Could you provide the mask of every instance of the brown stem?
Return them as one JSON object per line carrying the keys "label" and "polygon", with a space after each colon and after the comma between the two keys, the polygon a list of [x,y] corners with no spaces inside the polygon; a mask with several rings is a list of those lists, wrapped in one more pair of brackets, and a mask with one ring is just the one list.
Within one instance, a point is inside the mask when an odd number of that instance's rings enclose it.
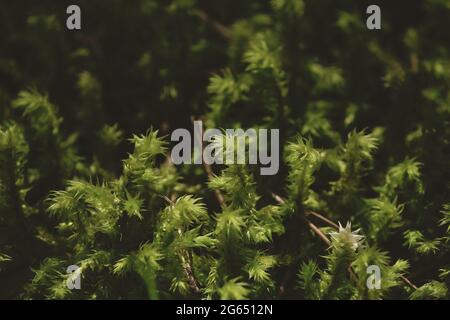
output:
{"label": "brown stem", "polygon": [[278,195],[274,193],[272,193],[272,197],[280,204],[284,204],[284,202],[285,202],[283,198],[282,198]]}
{"label": "brown stem", "polygon": [[[322,215],[312,211],[308,211],[307,213],[306,211],[306,216],[311,215],[312,215],[327,223],[337,229],[340,227],[335,223]],[[282,204],[284,203],[284,199],[283,199],[278,195],[274,193],[272,193],[272,197],[280,204]]]}
{"label": "brown stem", "polygon": [[193,272],[191,264],[192,264],[187,254],[185,254],[187,253],[182,251],[179,255],[182,262],[182,265],[184,273],[188,281],[189,286],[194,294],[198,294],[201,292],[198,284]]}
{"label": "brown stem", "polygon": [[339,226],[335,223],[322,215],[315,212],[310,211],[305,214],[307,215],[312,215],[325,222],[331,226],[337,229],[339,229]]}
{"label": "brown stem", "polygon": [[230,29],[221,23],[213,19],[204,11],[200,9],[196,9],[192,11],[192,13],[205,23],[213,28],[218,34],[222,36],[225,40],[230,41],[232,37],[232,33]]}
{"label": "brown stem", "polygon": [[[198,283],[194,275],[191,258],[187,250],[181,250],[178,254],[182,264],[182,268],[185,275],[188,281],[189,286],[191,290],[194,294],[199,294],[201,291],[199,287]],[[161,197],[171,205],[174,205],[174,201],[168,197],[167,196],[163,196]],[[181,237],[182,231],[183,230],[179,229],[178,228],[178,232]]]}
{"label": "brown stem", "polygon": [[[204,146],[202,139],[200,139],[199,143],[201,144],[202,148],[202,161],[204,169],[209,181],[211,181],[214,177],[214,173],[211,167],[205,160],[203,156]],[[223,195],[220,190],[214,189],[214,194],[219,204],[222,208],[225,207],[225,200]],[[195,119],[193,118],[191,120],[194,124]],[[202,130],[203,132],[203,127]]]}
{"label": "brown stem", "polygon": [[[214,189],[214,194],[218,202],[222,208],[225,207],[225,200],[223,194],[219,191],[221,190]],[[207,175],[209,180],[213,179],[214,178],[214,174],[210,165],[204,162],[203,161],[203,166],[205,171]]]}
{"label": "brown stem", "polygon": [[[322,241],[328,245],[332,244],[331,243],[330,241],[322,231],[314,224],[306,218],[304,218],[304,220],[308,226],[314,233],[320,237]],[[283,198],[274,193],[272,193],[272,195],[276,201],[280,204],[284,204],[285,202]]]}
{"label": "brown stem", "polygon": [[316,225],[311,222],[306,218],[304,218],[305,221],[308,226],[314,233],[320,237],[323,242],[329,246],[331,245],[331,242],[327,237]]}
{"label": "brown stem", "polygon": [[409,279],[402,275],[400,276],[403,281],[415,290],[418,290],[418,287],[412,283]]}

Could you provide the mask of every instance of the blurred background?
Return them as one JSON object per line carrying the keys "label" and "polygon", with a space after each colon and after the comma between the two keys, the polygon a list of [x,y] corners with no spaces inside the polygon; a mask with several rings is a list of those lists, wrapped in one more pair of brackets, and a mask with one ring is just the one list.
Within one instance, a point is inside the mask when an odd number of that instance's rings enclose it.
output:
{"label": "blurred background", "polygon": [[[121,162],[132,148],[124,139],[111,149],[104,149],[112,135],[118,135],[126,139],[155,127],[164,136],[177,128],[191,128],[191,118],[204,118],[208,125],[220,128],[243,127],[280,128],[285,141],[298,134],[313,138],[317,148],[329,148],[340,143],[353,129],[376,128],[382,141],[376,156],[374,172],[366,178],[367,186],[379,181],[388,167],[409,157],[420,160],[423,182],[427,186],[423,199],[413,204],[412,215],[431,228],[449,194],[450,36],[450,0],[412,0],[376,1],[382,11],[382,31],[369,31],[366,27],[366,7],[374,1],[347,0],[343,1],[329,0],[165,0],[114,0],[56,1],[0,0],[0,123],[22,122],[21,113],[11,106],[21,90],[33,88],[47,95],[62,119],[61,130],[66,137],[73,136],[72,146],[87,165],[98,162],[113,174],[120,174]],[[277,99],[269,88],[271,78],[255,80],[247,76],[249,60],[245,53],[259,35],[264,35],[266,51],[276,53],[277,60],[266,62],[279,65],[287,92],[282,95],[282,110],[276,109]],[[70,178],[73,173],[62,174],[55,171],[52,176],[34,188],[29,196],[36,204],[51,191],[63,187],[65,177]],[[236,79],[240,84],[237,100],[217,101],[218,90],[234,95],[233,87],[213,87],[215,74]],[[71,4],[79,5],[82,12],[82,31],[66,30],[66,7]],[[286,172],[282,169],[279,176],[264,181],[282,194]],[[191,170],[185,176],[186,182],[199,183],[198,174]],[[38,148],[29,158],[30,163],[44,161]],[[87,168],[94,177],[103,175],[95,167]],[[417,277],[429,276],[426,266]],[[239,92],[245,92],[245,98],[240,99]],[[318,181],[317,189],[326,187]]]}

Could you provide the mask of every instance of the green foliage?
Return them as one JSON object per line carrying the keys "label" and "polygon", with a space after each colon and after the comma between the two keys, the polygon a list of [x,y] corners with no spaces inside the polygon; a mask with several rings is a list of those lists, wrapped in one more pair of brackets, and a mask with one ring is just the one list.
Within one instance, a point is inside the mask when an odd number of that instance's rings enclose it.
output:
{"label": "green foliage", "polygon": [[[392,1],[382,1],[383,38],[366,30],[359,1],[297,0],[247,1],[235,2],[180,0],[169,1],[141,0],[127,7],[121,2],[83,1],[83,15],[97,18],[76,35],[64,29],[65,11],[56,3],[30,4],[26,11],[20,2],[0,3],[2,39],[0,50],[0,298],[25,299],[448,299],[450,282],[450,245],[449,96],[450,78],[448,38],[450,15],[448,0],[427,0],[411,3],[409,10],[413,21]],[[179,127],[189,128],[193,119],[202,119],[208,128],[280,129],[280,170],[276,176],[260,176],[259,165],[173,165],[170,158],[170,132]],[[82,290],[69,290],[67,266],[79,266]],[[370,266],[380,268],[380,289],[368,287]],[[225,134],[213,141],[223,145]]]}
{"label": "green foliage", "polygon": [[238,278],[227,281],[218,291],[219,291],[220,298],[223,300],[240,300],[247,299],[249,290],[246,287],[249,285],[243,282],[240,282]]}
{"label": "green foliage", "polygon": [[441,299],[446,297],[448,289],[445,285],[441,283],[436,281],[431,281],[433,282],[427,283],[425,284],[412,293],[410,297],[412,300],[431,299]]}

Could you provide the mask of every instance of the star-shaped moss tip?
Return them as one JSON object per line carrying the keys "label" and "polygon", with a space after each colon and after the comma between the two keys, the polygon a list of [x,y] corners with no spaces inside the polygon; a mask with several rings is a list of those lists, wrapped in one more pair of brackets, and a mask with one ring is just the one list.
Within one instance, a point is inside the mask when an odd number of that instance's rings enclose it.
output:
{"label": "star-shaped moss tip", "polygon": [[329,234],[332,240],[332,245],[337,246],[347,245],[354,251],[361,247],[364,236],[357,234],[361,229],[354,230],[356,231],[351,231],[351,222],[347,222],[346,226],[344,228],[339,221],[339,232],[330,232]]}

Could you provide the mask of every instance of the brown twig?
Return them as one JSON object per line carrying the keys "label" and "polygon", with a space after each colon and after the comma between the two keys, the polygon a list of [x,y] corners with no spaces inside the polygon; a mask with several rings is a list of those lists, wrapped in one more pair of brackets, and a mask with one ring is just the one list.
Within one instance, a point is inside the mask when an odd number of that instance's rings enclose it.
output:
{"label": "brown twig", "polygon": [[[307,225],[314,233],[320,237],[322,241],[328,245],[332,244],[331,243],[329,239],[327,237],[315,224],[310,221],[305,217],[304,220]],[[273,198],[280,204],[284,204],[285,202],[283,198],[274,193],[272,193]],[[315,214],[313,215],[317,215],[319,214]],[[324,218],[327,220],[329,219]],[[313,213],[308,213],[311,214]]]}
{"label": "brown twig", "polygon": [[[305,216],[312,215],[316,217],[325,222],[331,226],[337,229],[340,227],[335,223],[322,215],[312,211],[309,211],[305,213],[307,215]],[[272,197],[280,204],[283,204],[285,200],[278,195],[274,193],[272,193]]]}
{"label": "brown twig", "polygon": [[280,204],[284,204],[284,202],[285,202],[283,198],[282,198],[278,195],[274,193],[271,194],[274,199]]}
{"label": "brown twig", "polygon": [[232,36],[232,33],[230,29],[221,23],[213,19],[204,11],[199,9],[196,9],[191,12],[196,16],[199,17],[202,21],[208,25],[209,25],[220,35],[227,41],[231,40]]}
{"label": "brown twig", "polygon": [[304,218],[305,221],[308,226],[323,242],[329,246],[331,245],[331,241],[328,238],[316,225],[311,222],[306,218]]}
{"label": "brown twig", "polygon": [[337,229],[339,229],[339,226],[335,223],[322,215],[315,212],[309,211],[305,213],[307,214],[305,215],[312,215],[325,222],[331,226]]}
{"label": "brown twig", "polygon": [[400,276],[403,281],[415,290],[418,290],[418,287],[412,283],[409,279],[402,275]]}

